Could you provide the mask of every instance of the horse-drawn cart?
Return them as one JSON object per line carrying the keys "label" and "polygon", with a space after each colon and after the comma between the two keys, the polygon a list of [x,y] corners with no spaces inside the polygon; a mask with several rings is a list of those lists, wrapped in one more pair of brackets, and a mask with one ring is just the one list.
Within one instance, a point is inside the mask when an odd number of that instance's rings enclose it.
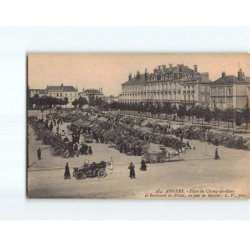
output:
{"label": "horse-drawn cart", "polygon": [[146,152],[143,157],[145,159],[146,163],[161,163],[175,160],[179,161],[180,159],[181,161],[180,154],[177,150],[167,150],[164,148],[160,148],[161,152]]}

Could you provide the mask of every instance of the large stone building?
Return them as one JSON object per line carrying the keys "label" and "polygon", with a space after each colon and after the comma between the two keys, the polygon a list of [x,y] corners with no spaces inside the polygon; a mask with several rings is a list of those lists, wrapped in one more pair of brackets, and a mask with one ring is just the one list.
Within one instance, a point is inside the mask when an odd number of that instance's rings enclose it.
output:
{"label": "large stone building", "polygon": [[242,69],[239,69],[237,77],[232,75],[228,75],[228,77],[223,71],[221,78],[217,79],[216,81],[212,82],[210,88],[211,88],[210,101],[210,105],[211,109],[216,107],[221,109],[232,108],[244,108],[249,105],[249,94],[248,89],[250,89],[250,77],[245,77],[243,71],[242,73]]}
{"label": "large stone building", "polygon": [[198,73],[198,65],[194,65],[192,69],[182,64],[173,67],[171,63],[168,68],[165,65],[159,66],[153,70],[153,73],[148,73],[146,69],[144,74],[142,74],[138,71],[134,78],[130,73],[128,81],[122,84],[122,90],[121,101],[126,103],[143,102],[168,102],[175,103],[177,106],[181,103],[190,104],[197,104],[209,107],[212,109],[216,107],[221,109],[232,108],[243,108],[249,105],[250,77],[246,77],[240,68],[237,76],[229,75],[227,77],[224,71],[221,77],[213,82],[209,80],[209,73]]}
{"label": "large stone building", "polygon": [[146,68],[144,74],[140,74],[139,70],[135,76],[129,75],[128,81],[122,84],[122,92],[121,101],[126,103],[141,102],[145,102],[149,101],[154,102],[169,102],[177,104],[177,105],[181,103],[192,104],[199,103],[208,107],[210,103],[209,96],[210,92],[208,87],[210,82],[208,73],[202,73],[198,72],[198,66],[194,65],[192,69],[182,64],[174,66],[170,63],[168,68],[164,65],[159,66],[153,70],[153,73],[148,73]]}
{"label": "large stone building", "polygon": [[49,96],[60,99],[64,99],[67,98],[68,100],[68,104],[65,106],[70,107],[74,106],[72,104],[72,103],[74,100],[78,98],[78,91],[77,87],[69,86],[65,86],[62,84],[58,86],[53,86],[47,85],[46,89],[29,89],[29,97],[33,97],[36,95],[40,97],[43,96]]}

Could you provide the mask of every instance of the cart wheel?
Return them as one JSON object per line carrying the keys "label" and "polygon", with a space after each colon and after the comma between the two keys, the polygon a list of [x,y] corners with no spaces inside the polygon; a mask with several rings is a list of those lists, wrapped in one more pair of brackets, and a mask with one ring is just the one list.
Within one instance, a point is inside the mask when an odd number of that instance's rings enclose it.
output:
{"label": "cart wheel", "polygon": [[75,176],[77,180],[86,179],[86,174],[82,172],[77,172],[75,175]]}
{"label": "cart wheel", "polygon": [[52,147],[50,150],[52,155],[57,156],[61,154],[62,152],[62,148],[59,146],[54,146],[56,147]]}
{"label": "cart wheel", "polygon": [[165,158],[161,158],[160,161],[160,162],[164,163],[165,162]]}
{"label": "cart wheel", "polygon": [[104,178],[106,175],[106,171],[104,169],[100,169],[97,173],[97,177],[100,178]]}
{"label": "cart wheel", "polygon": [[63,158],[69,158],[69,152],[67,151],[63,152],[61,154]]}

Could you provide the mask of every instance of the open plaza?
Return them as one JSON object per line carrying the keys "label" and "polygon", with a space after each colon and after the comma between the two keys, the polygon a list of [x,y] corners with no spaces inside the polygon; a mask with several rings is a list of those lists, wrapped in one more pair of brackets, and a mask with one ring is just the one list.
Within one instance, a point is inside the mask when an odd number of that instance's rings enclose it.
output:
{"label": "open plaza", "polygon": [[[93,155],[88,154],[70,157],[65,157],[52,155],[51,150],[52,146],[43,144],[42,140],[37,140],[37,136],[30,123],[28,126],[28,159],[27,174],[28,178],[27,193],[28,197],[41,198],[129,198],[135,199],[140,198],[156,199],[161,198],[201,198],[202,192],[206,192],[206,198],[244,198],[249,197],[250,193],[248,182],[250,175],[249,163],[250,157],[250,153],[248,150],[229,148],[219,145],[197,140],[192,140],[183,138],[183,143],[189,142],[192,149],[184,149],[179,155],[162,162],[147,163],[147,171],[140,171],[142,156],[122,153],[116,148],[110,146],[110,140],[105,143],[98,143],[94,140],[90,143],[85,143],[92,146]],[[112,162],[112,169],[106,168],[106,176],[103,178],[97,178],[76,179],[72,174],[75,167],[80,168],[87,162],[100,162],[105,161],[108,165]],[[54,117],[50,114],[56,113],[56,111],[30,111],[28,117],[36,117],[40,119],[47,116]],[[71,138],[73,132],[69,128],[71,123],[67,121],[59,125],[59,133],[65,131],[67,138]],[[108,114],[99,115],[95,112],[90,116],[93,121],[92,125],[98,120],[105,122],[109,122],[103,118]],[[155,153],[160,152],[161,145],[158,143],[150,142],[149,152]],[[134,179],[129,178],[129,166],[132,161],[134,165],[136,178]],[[65,166],[68,162],[71,178],[69,179],[64,179]],[[159,119],[151,118],[145,118],[146,124],[160,123]],[[168,190],[183,189],[184,195],[179,192],[166,195]],[[215,160],[215,149],[218,148],[220,160]],[[138,120],[138,118],[125,115],[121,116],[130,120]],[[39,147],[41,150],[41,158],[39,161],[36,154]],[[80,143],[86,139],[86,134],[82,133],[80,137]],[[177,128],[177,122],[166,122],[165,123]],[[65,112],[61,111],[61,115],[73,112],[69,110]],[[52,133],[56,133],[57,128],[54,126]],[[218,196],[215,193],[221,191]],[[86,126],[91,125],[86,122]],[[82,114],[85,112],[77,111]]]}

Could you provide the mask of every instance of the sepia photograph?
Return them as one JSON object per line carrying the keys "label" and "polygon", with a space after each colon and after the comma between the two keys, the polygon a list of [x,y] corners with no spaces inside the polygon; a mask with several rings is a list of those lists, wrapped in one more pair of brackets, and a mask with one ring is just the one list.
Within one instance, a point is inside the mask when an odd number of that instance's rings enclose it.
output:
{"label": "sepia photograph", "polygon": [[248,54],[204,54],[132,53],[28,53],[27,58],[27,131],[27,182],[26,193],[28,198],[76,198],[99,199],[248,199],[250,195],[250,102],[250,59]]}

